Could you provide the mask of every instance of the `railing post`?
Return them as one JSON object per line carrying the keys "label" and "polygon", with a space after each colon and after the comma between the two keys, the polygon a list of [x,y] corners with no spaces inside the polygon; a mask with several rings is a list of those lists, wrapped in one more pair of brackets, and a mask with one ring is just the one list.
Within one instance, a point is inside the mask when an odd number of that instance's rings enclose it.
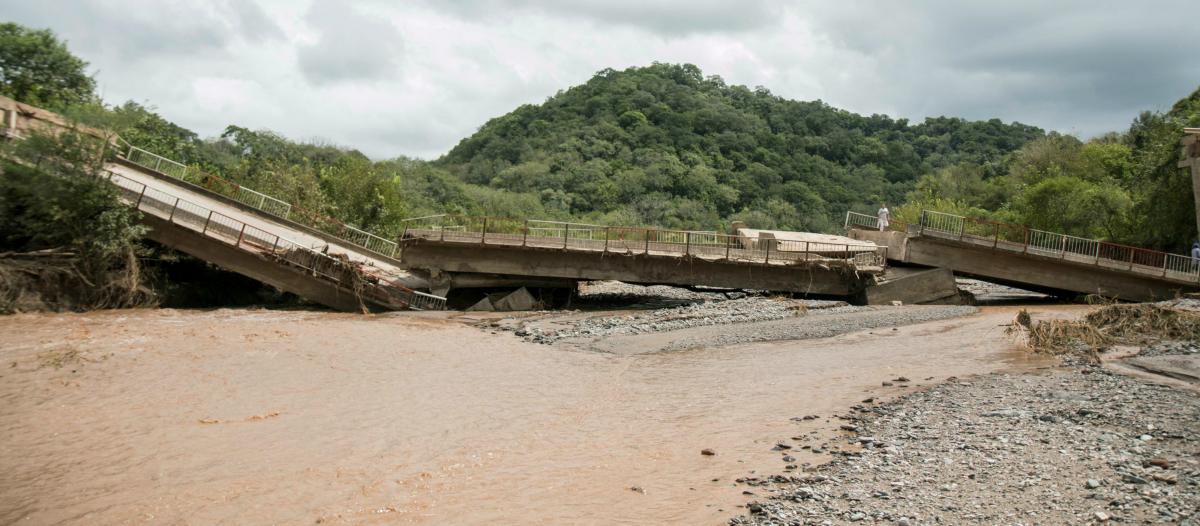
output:
{"label": "railing post", "polygon": [[144,196],[147,186],[143,184],[143,188],[139,195],[138,199],[135,204],[135,209],[139,209],[140,208],[140,204]]}
{"label": "railing post", "polygon": [[685,254],[683,255],[690,255],[690,241],[691,233],[689,232],[685,232]]}
{"label": "railing post", "polygon": [[177,209],[180,198],[177,197],[173,205],[170,213],[168,219],[168,223],[174,222],[173,221],[173,217]]}
{"label": "railing post", "polygon": [[964,236],[965,232],[965,224],[968,218],[964,217],[959,217],[960,226],[959,241],[961,242]]}
{"label": "railing post", "polygon": [[155,171],[159,171],[162,159],[161,157],[156,157],[156,162],[154,168]]}
{"label": "railing post", "polygon": [[446,225],[444,219],[441,225],[441,226],[441,228],[440,241],[444,242],[445,240],[445,233]]}
{"label": "railing post", "polygon": [[725,260],[729,260],[730,259],[731,237],[732,236],[725,236],[726,247],[725,256]]}
{"label": "railing post", "polygon": [[486,244],[486,232],[488,224],[488,220],[486,216],[483,220],[481,236],[481,244]]}
{"label": "railing post", "polygon": [[271,253],[274,254],[277,250],[278,245],[280,237],[277,234],[272,246]]}
{"label": "railing post", "polygon": [[564,247],[563,245],[564,250],[568,248],[568,243],[569,243],[568,239],[569,233],[569,223],[563,223],[564,227],[564,234],[563,238],[564,242]]}
{"label": "railing post", "polygon": [[919,221],[920,221],[919,227],[919,234],[917,235],[923,236],[925,227],[926,219],[926,211],[922,210]]}
{"label": "railing post", "polygon": [[606,226],[604,230],[605,240],[604,245],[603,252],[607,252],[609,244],[610,231],[610,227]]}
{"label": "railing post", "polygon": [[1164,259],[1162,276],[1165,277],[1167,273],[1168,266],[1170,258],[1170,254],[1164,254]]}
{"label": "railing post", "polygon": [[1025,237],[1023,249],[1022,253],[1028,253],[1029,243],[1030,245],[1031,232],[1028,227],[1023,227],[1025,232]]}
{"label": "railing post", "polygon": [[1129,264],[1129,270],[1132,270],[1134,264],[1135,254],[1137,249],[1131,247],[1130,249]]}
{"label": "railing post", "polygon": [[650,231],[649,229],[645,229],[645,239],[644,241],[645,245],[644,252],[647,256],[649,253],[650,235]]}
{"label": "railing post", "polygon": [[806,241],[805,242],[804,260],[807,262],[811,259],[810,247],[810,243],[812,242]]}
{"label": "railing post", "polygon": [[235,242],[235,247],[240,246],[240,245],[243,240],[244,236],[244,232],[247,225],[244,222],[241,228],[238,239],[236,243]]}
{"label": "railing post", "polygon": [[527,246],[527,240],[529,229],[529,222],[527,218],[524,223],[522,242],[522,247]]}
{"label": "railing post", "polygon": [[769,258],[771,246],[773,244],[773,240],[766,240],[766,247],[764,261],[765,264],[769,264]]}
{"label": "railing post", "polygon": [[1060,259],[1065,259],[1067,236],[1065,235],[1060,235],[1062,241],[1060,251]]}
{"label": "railing post", "polygon": [[214,211],[210,210],[206,218],[202,231],[202,235],[206,234],[207,229],[211,220],[211,219],[213,212]]}
{"label": "railing post", "polygon": [[998,247],[999,229],[999,223],[994,223],[994,240],[993,247],[994,249]]}

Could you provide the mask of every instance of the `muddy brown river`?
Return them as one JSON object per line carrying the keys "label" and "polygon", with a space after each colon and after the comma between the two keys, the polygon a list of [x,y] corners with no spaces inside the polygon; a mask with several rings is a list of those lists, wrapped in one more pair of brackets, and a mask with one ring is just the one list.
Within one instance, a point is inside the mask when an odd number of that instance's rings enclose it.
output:
{"label": "muddy brown river", "polygon": [[[1012,308],[984,308],[980,314],[945,321],[853,333],[833,338],[654,353],[598,353],[527,343],[508,333],[492,334],[437,314],[395,314],[371,317],[330,313],[251,310],[151,310],[52,315],[14,315],[0,320],[0,523],[43,524],[328,524],[483,524],[506,523],[619,524],[724,524],[748,498],[732,481],[745,475],[781,473],[785,463],[772,446],[796,436],[833,437],[840,422],[832,417],[869,396],[889,397],[950,377],[1039,366],[1003,333]],[[902,376],[913,379],[912,386],[883,387],[880,382]],[[820,462],[822,457],[802,450],[794,463]],[[797,423],[791,417],[819,414],[819,419]]]}

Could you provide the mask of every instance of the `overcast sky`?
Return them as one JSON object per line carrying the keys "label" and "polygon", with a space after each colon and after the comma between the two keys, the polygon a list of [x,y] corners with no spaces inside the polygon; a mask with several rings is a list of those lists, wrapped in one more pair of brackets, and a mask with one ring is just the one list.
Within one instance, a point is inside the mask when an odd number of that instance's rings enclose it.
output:
{"label": "overcast sky", "polygon": [[917,120],[938,115],[1015,120],[1084,137],[1125,128],[1141,110],[1164,110],[1200,85],[1195,0],[1134,2],[1002,1],[988,2],[807,2],[684,0],[411,0],[407,1],[91,0],[0,0],[0,18],[54,31],[90,64],[106,102],[133,100],[153,106],[168,119],[210,137],[229,124],[274,130],[294,139],[315,139],[360,149],[376,159],[404,155],[435,159],[490,119],[525,103],[540,103],[559,90],[584,82],[599,69],[647,65],[654,61],[693,63],[733,84],[760,85],[785,98],[823,101],[861,114],[880,113]]}

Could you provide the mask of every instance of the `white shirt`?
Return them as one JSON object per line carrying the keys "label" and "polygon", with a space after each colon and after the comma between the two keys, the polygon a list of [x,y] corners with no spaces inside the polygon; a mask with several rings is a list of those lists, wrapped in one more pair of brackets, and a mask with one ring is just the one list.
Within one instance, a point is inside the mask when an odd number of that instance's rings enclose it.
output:
{"label": "white shirt", "polygon": [[889,222],[890,218],[890,211],[885,207],[879,209],[877,214],[880,221],[885,224]]}

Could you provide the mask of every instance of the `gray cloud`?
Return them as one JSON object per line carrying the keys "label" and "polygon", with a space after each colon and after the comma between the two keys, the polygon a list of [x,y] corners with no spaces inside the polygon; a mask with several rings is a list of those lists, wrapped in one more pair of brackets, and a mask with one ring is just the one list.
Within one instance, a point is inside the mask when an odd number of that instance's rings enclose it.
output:
{"label": "gray cloud", "polygon": [[624,0],[591,1],[587,0],[468,0],[453,2],[430,0],[427,4],[434,8],[472,19],[510,19],[531,14],[538,14],[592,22],[598,25],[626,25],[647,30],[667,36],[677,36],[701,33],[721,33],[740,32],[775,25],[782,10],[782,4],[765,0],[744,0],[737,2],[722,0],[664,0],[660,1]]}
{"label": "gray cloud", "polygon": [[[1054,3],[1018,1],[986,5],[942,1],[917,9],[898,3],[853,4],[830,7],[822,3],[805,12],[819,32],[837,47],[853,54],[872,58],[880,79],[886,79],[887,89],[876,91],[896,111],[910,117],[945,114],[977,118],[997,116],[1087,136],[1125,127],[1138,111],[1164,108],[1196,87],[1200,79],[1200,62],[1185,40],[1195,22],[1180,14],[1190,10],[1188,1],[1165,1],[1152,4],[1072,1]],[[868,95],[852,88],[849,99],[865,100]]]}
{"label": "gray cloud", "polygon": [[18,0],[0,0],[0,10],[13,20],[36,27],[48,27],[69,38],[73,48],[88,50],[92,54],[102,54],[126,61],[158,57],[184,57],[196,54],[221,52],[230,40],[239,39],[256,42],[283,37],[283,31],[255,4],[238,0],[225,0],[196,5],[188,5],[177,2],[129,2],[123,5],[101,0],[84,0],[76,2],[33,2]]}
{"label": "gray cloud", "polygon": [[316,42],[299,48],[298,54],[301,71],[310,82],[319,85],[337,82],[366,81],[385,79],[398,73],[403,46],[400,34],[389,22],[357,11],[353,7],[334,0],[317,0],[309,9],[305,19],[318,35]]}
{"label": "gray cloud", "polygon": [[821,100],[858,113],[884,113],[916,120],[939,115],[1015,120],[1083,136],[1124,129],[1141,110],[1163,110],[1200,84],[1200,58],[1195,57],[1188,0],[1162,0],[1151,5],[1067,0],[1051,3],[1016,0],[995,4],[938,1],[925,3],[792,1],[642,0],[482,0],[397,2],[362,0],[353,3],[229,0],[211,2],[84,0],[69,3],[0,0],[5,18],[34,27],[50,27],[97,70],[102,93],[111,103],[132,99],[151,103],[167,118],[211,137],[230,124],[272,129],[298,139],[319,136],[379,158],[403,154],[428,158],[439,156],[486,121],[525,103],[537,103],[605,68],[621,69],[660,61],[693,63],[733,84],[763,85],[782,97]]}

